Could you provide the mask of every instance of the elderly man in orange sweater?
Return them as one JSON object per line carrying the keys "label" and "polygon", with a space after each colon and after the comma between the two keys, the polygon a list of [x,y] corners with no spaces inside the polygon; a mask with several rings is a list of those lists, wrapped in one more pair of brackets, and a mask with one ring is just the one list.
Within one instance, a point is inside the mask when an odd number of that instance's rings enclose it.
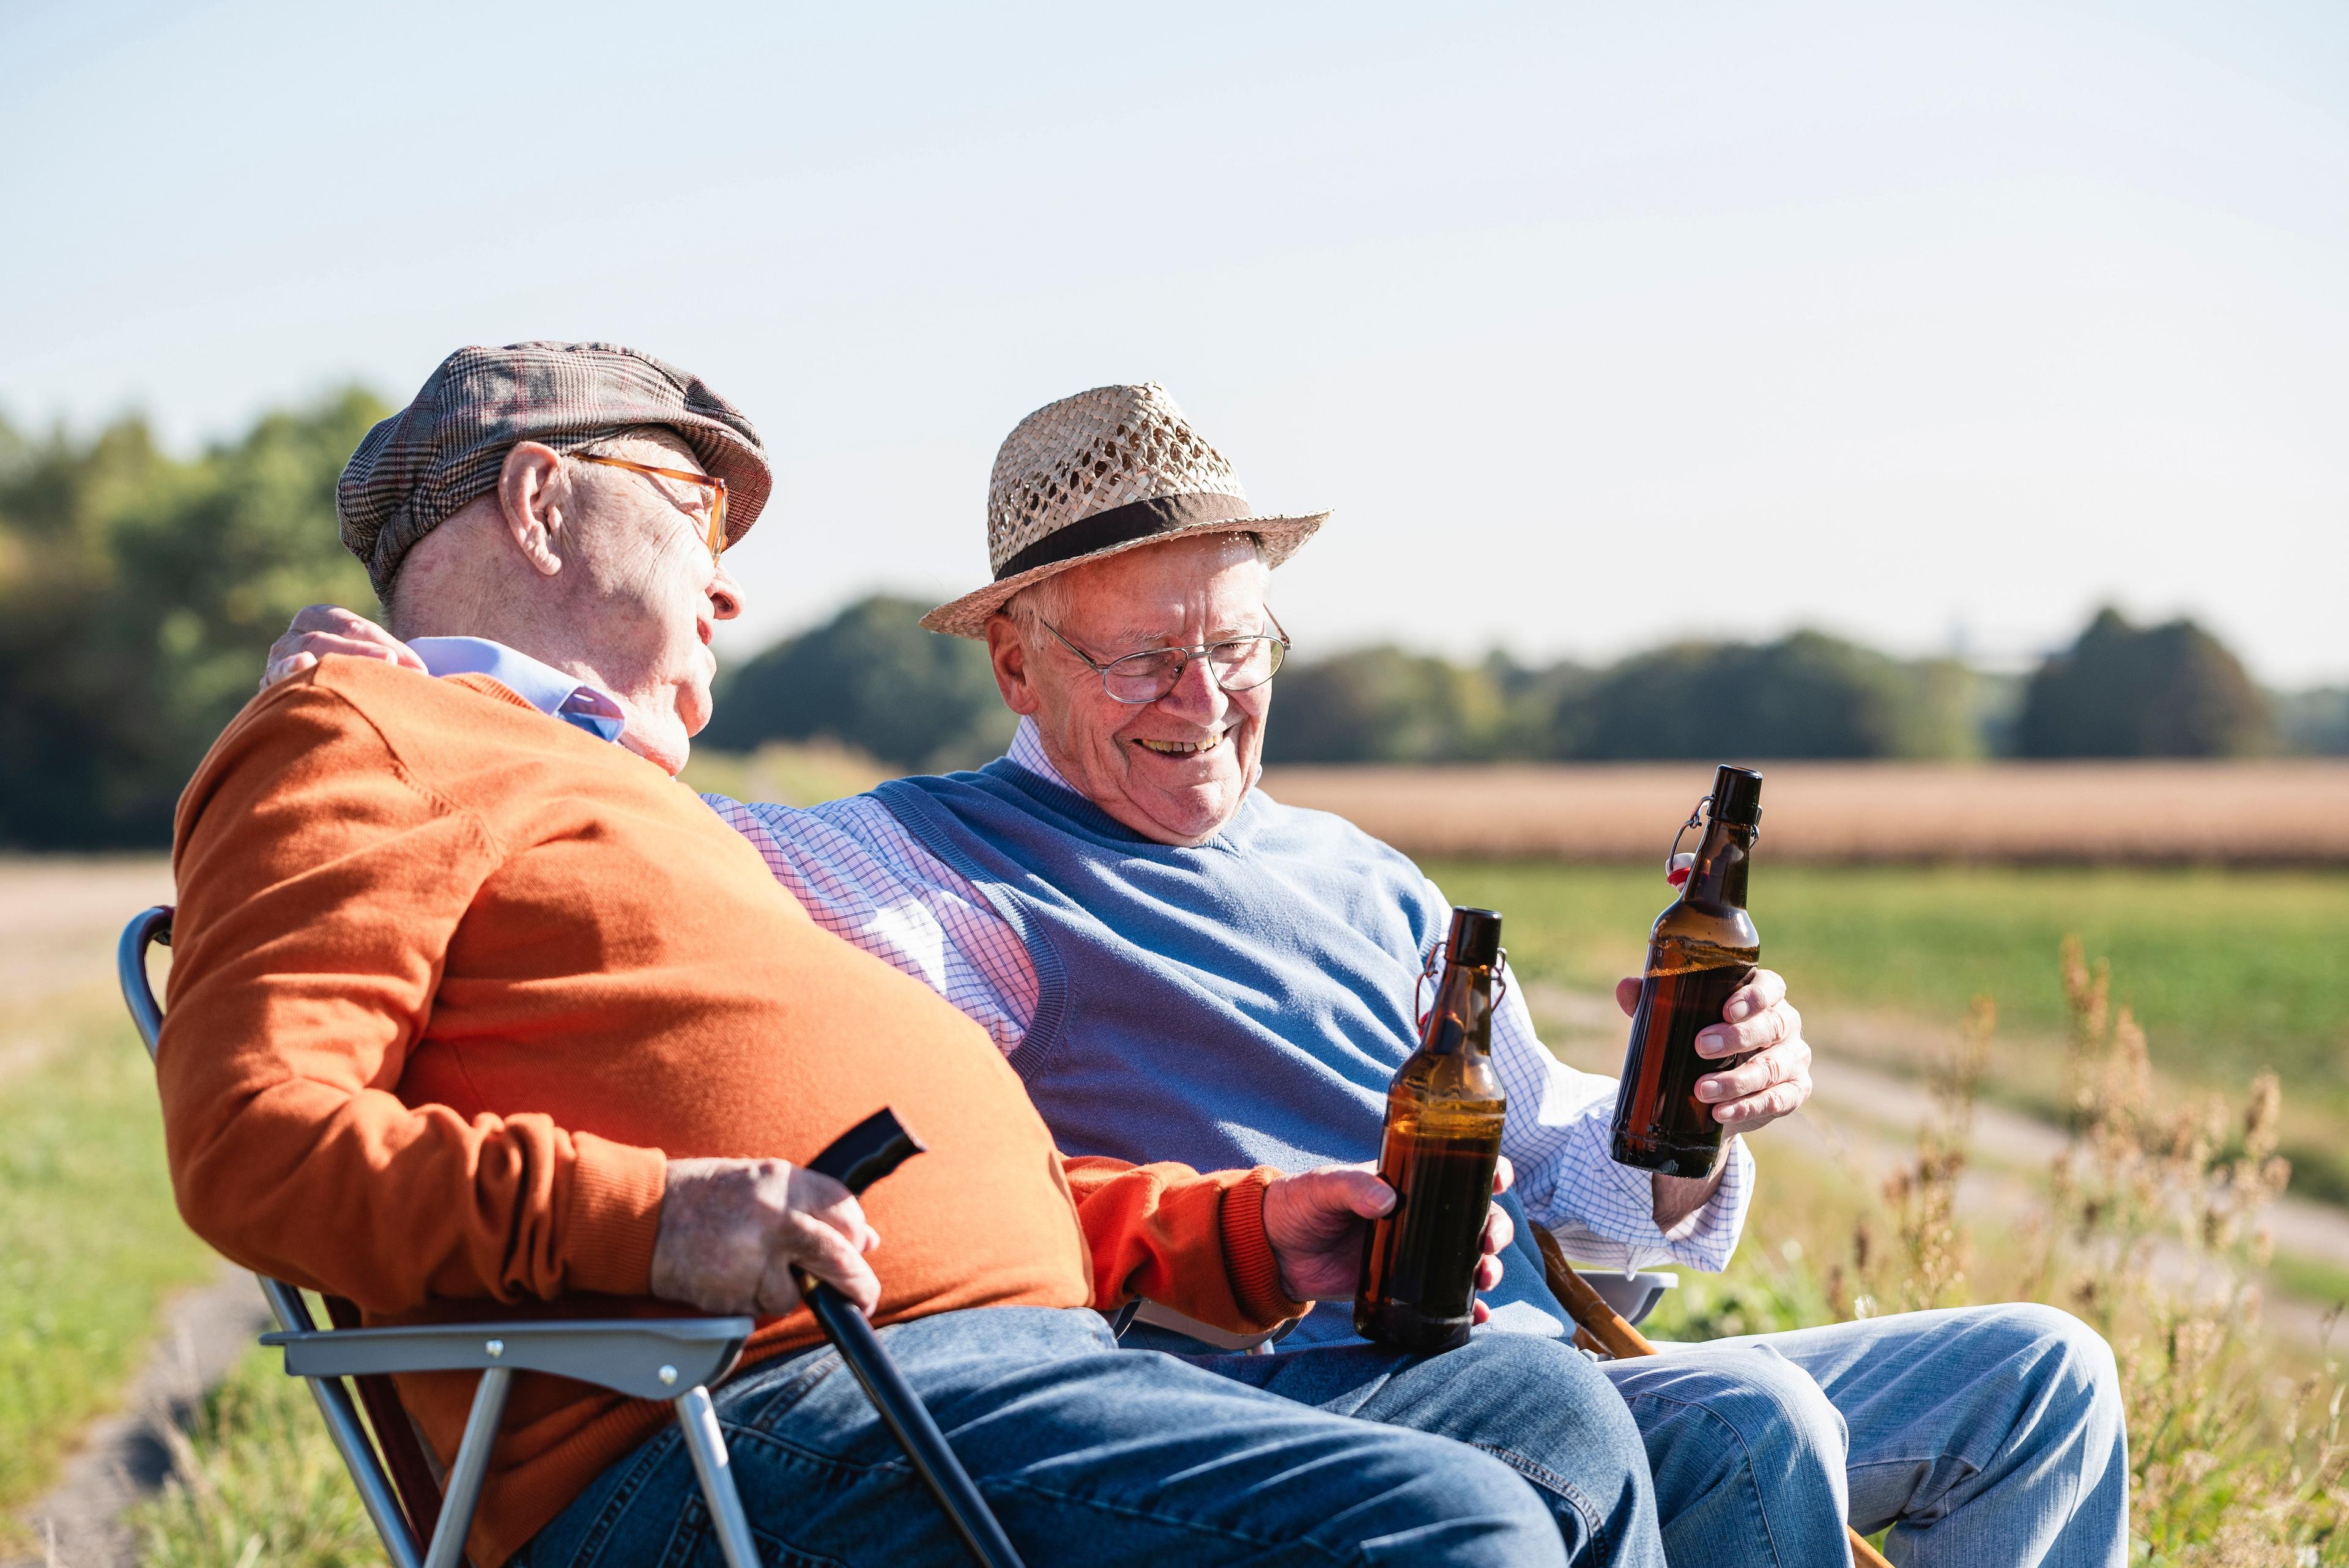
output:
{"label": "elderly man in orange sweater", "polygon": [[[1361,1224],[1392,1198],[1365,1171],[1219,1171],[1063,1158],[987,1033],[920,982],[816,927],[750,846],[671,776],[709,710],[710,631],[740,600],[719,557],[757,518],[771,479],[750,422],[702,382],[644,356],[605,345],[528,344],[451,355],[409,407],[371,432],[345,474],[338,508],[410,649],[398,662],[327,655],[260,695],[219,739],[181,804],[175,960],[159,1060],[173,1182],[191,1226],[239,1262],[356,1301],[370,1322],[698,1309],[761,1314],[745,1368],[716,1394],[754,1530],[779,1560],[893,1563],[951,1559],[956,1547],[799,1302],[790,1268],[802,1266],[868,1310],[1031,1563],[1661,1563],[1638,1433],[1569,1400],[1525,1399],[1498,1456],[1422,1430],[1444,1399],[1402,1372],[1331,1414],[1151,1353],[1118,1352],[1100,1312],[1142,1294],[1232,1332],[1260,1331],[1351,1286]],[[471,1545],[481,1564],[713,1560],[685,1457],[657,1407],[526,1374],[511,1401]],[[885,1104],[924,1132],[933,1152],[859,1202],[798,1162]],[[1444,1359],[1446,1397],[1496,1401],[1526,1385],[1519,1336],[1495,1336]],[[409,1379],[408,1403],[445,1459],[463,1422],[464,1378]],[[1509,1241],[1496,1210],[1487,1252]]]}

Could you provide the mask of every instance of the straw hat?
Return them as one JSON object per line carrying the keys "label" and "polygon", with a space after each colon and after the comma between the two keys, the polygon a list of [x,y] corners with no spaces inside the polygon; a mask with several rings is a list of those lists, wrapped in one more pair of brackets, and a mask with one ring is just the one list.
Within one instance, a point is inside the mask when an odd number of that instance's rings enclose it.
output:
{"label": "straw hat", "polygon": [[1021,420],[999,450],[988,500],[991,584],[931,611],[919,624],[928,629],[974,639],[982,637],[988,618],[1019,590],[1076,565],[1179,536],[1244,533],[1257,535],[1269,567],[1282,564],[1330,514],[1256,516],[1230,464],[1195,431],[1164,389],[1154,383],[1097,388],[1048,405]]}

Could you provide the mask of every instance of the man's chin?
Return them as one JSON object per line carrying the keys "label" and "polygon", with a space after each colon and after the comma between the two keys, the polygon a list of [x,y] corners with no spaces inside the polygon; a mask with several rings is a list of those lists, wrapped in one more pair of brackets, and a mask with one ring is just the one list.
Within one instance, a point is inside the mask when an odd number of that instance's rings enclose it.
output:
{"label": "man's chin", "polygon": [[1218,834],[1236,814],[1245,792],[1238,788],[1237,780],[1218,779],[1185,789],[1153,792],[1151,817],[1173,837],[1201,842]]}

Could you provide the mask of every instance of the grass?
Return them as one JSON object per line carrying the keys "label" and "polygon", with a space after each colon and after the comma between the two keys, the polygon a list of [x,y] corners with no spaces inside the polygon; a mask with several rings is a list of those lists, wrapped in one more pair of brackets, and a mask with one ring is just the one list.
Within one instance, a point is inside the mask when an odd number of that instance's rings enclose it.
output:
{"label": "grass", "polygon": [[2144,1034],[2110,1005],[2106,978],[2069,946],[2060,967],[2070,1013],[2062,1045],[2081,1111],[2071,1146],[2033,1208],[1985,1222],[1959,1201],[1977,1086],[1993,1025],[1989,1006],[1976,1008],[1958,1046],[1928,1064],[1939,1111],[1919,1134],[1914,1159],[1875,1188],[1779,1141],[1759,1154],[1771,1189],[1729,1271],[1714,1278],[1689,1274],[1651,1323],[1656,1337],[1694,1340],[1976,1302],[2035,1300],[2065,1307],[2114,1345],[2128,1426],[2132,1477],[2130,1561],[2170,1568],[2349,1563],[2349,1437],[2342,1424],[2349,1386],[2330,1354],[2271,1342],[2260,1327],[2256,1282],[2268,1259],[2260,1220],[2282,1186],[2273,1151],[2282,1093],[2272,1074],[2214,1096],[2169,1100],[2146,1069]]}
{"label": "grass", "polygon": [[[2289,1088],[2282,1151],[2295,1163],[2294,1190],[2334,1201],[2349,1201],[2349,991],[2341,977],[2349,946],[2349,874],[2255,871],[1771,867],[1757,865],[1752,903],[1767,964],[1788,976],[1798,1003],[1818,1017],[1837,1011],[1860,1016],[1853,1026],[1816,1037],[1895,1065],[1913,1065],[1915,1039],[1899,1020],[1953,1023],[1977,993],[1996,997],[2002,1027],[1984,1096],[2050,1116],[2060,1115],[2060,1053],[2051,1048],[2066,1017],[2054,955],[2067,931],[2112,961],[2116,992],[2148,1033],[2156,1072],[2181,1090],[2240,1083],[2263,1067],[2278,1071]],[[1599,991],[1638,967],[1648,926],[1671,895],[1654,868],[1453,861],[1428,867],[1449,898],[1502,909],[1513,959],[1530,976]]]}
{"label": "grass", "polygon": [[384,1562],[381,1548],[303,1381],[285,1376],[276,1351],[255,1349],[201,1404],[184,1434],[173,1431],[174,1472],[160,1494],[136,1506],[129,1521],[145,1568],[357,1568]]}
{"label": "grass", "polygon": [[2349,1306],[2349,1270],[2335,1262],[2291,1252],[2278,1252],[2270,1264],[2269,1272],[2278,1285],[2289,1293],[2330,1306]]}
{"label": "grass", "polygon": [[166,1294],[211,1275],[214,1257],[179,1220],[169,1187],[151,1068],[133,1034],[116,1011],[82,999],[55,1003],[8,1032],[41,1048],[0,1090],[0,1518],[45,1491],[83,1423],[109,1407],[138,1366]]}

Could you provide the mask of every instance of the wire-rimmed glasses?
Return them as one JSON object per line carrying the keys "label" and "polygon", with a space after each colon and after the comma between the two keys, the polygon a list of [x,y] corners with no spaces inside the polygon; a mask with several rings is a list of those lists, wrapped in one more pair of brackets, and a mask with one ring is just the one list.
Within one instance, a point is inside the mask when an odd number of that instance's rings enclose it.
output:
{"label": "wire-rimmed glasses", "polygon": [[1175,688],[1192,659],[1205,659],[1211,677],[1226,693],[1248,690],[1268,681],[1283,663],[1290,644],[1278,619],[1266,610],[1275,632],[1194,646],[1151,649],[1103,662],[1093,659],[1049,622],[1037,618],[1066,649],[1100,676],[1105,691],[1113,701],[1128,705],[1143,705],[1157,701]]}
{"label": "wire-rimmed glasses", "polygon": [[578,460],[618,468],[648,476],[682,482],[696,486],[705,493],[706,517],[664,490],[663,493],[679,510],[703,526],[705,543],[714,559],[721,556],[727,545],[725,521],[727,504],[727,483],[720,477],[705,473],[651,466],[616,457],[580,452]]}

